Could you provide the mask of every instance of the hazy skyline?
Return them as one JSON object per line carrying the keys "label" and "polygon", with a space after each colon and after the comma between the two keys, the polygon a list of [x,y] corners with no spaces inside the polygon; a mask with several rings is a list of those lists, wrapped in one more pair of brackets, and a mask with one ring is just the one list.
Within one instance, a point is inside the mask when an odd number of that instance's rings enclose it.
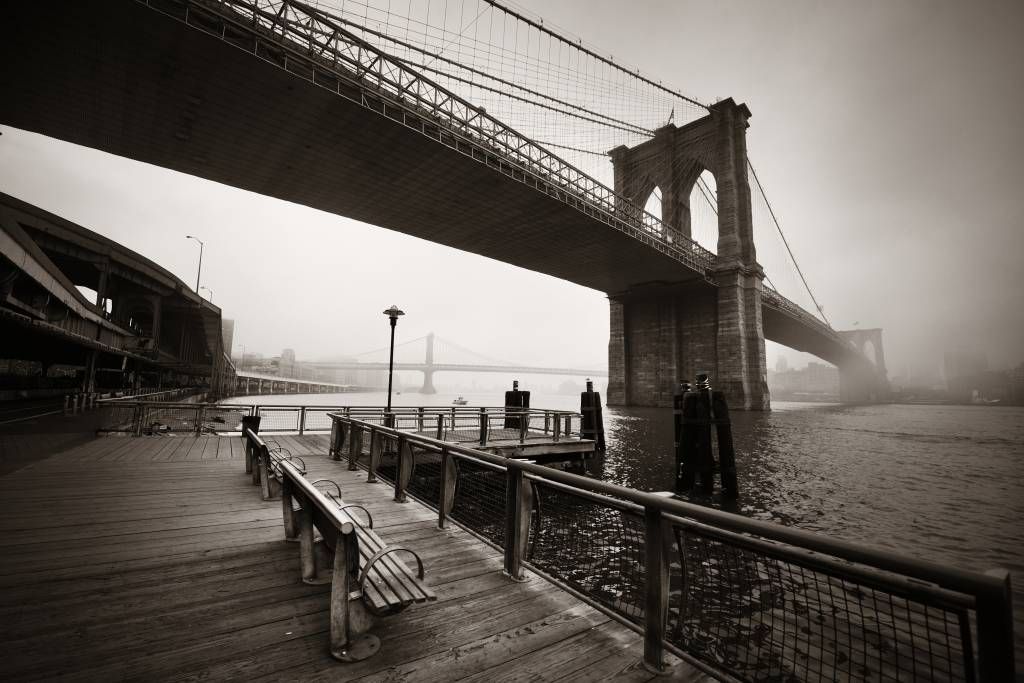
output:
{"label": "hazy skyline", "polygon": [[[1024,91],[1023,13],[1016,3],[888,2],[845,3],[609,2],[518,3],[645,73],[705,102],[730,96],[752,109],[749,151],[807,277],[836,328],[882,327],[891,375],[912,363],[939,363],[946,349],[984,351],[996,368],[1024,361],[1024,311],[1020,259],[1024,249],[1024,197],[1019,189],[1020,106]],[[0,189],[127,245],[194,285],[197,247],[185,234],[199,235],[206,243],[202,279],[226,317],[236,319],[235,346],[273,355],[290,346],[301,359],[355,353],[387,344],[388,326],[380,311],[395,302],[409,314],[399,324],[399,342],[433,331],[488,356],[537,365],[605,364],[609,310],[603,293],[365,224],[0,126]],[[769,367],[778,349],[769,347]]]}

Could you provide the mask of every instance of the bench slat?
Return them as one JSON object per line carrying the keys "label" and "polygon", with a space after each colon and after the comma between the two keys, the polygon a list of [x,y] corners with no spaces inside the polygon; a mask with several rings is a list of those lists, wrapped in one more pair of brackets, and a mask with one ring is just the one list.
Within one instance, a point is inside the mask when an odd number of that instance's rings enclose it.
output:
{"label": "bench slat", "polygon": [[[424,600],[422,591],[417,590],[421,583],[417,576],[407,568],[401,560],[390,554],[381,558],[371,569],[368,575],[368,580],[379,586],[381,581],[393,593],[399,596],[399,602],[420,602]],[[388,547],[372,530],[357,528],[356,532],[360,538],[361,566],[377,552]],[[376,573],[377,581],[373,580]]]}

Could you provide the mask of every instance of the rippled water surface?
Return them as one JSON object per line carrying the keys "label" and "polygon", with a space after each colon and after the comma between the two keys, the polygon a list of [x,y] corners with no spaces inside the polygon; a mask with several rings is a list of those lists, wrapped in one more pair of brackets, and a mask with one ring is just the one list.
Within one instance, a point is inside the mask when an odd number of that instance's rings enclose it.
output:
{"label": "rippled water surface", "polygon": [[[1022,654],[1024,638],[1024,407],[905,405],[847,406],[774,402],[771,413],[732,413],[741,497],[736,512],[969,569],[1008,568],[1013,574],[1018,660]],[[671,409],[604,409],[610,449],[595,471],[603,480],[643,490],[672,490],[673,432]],[[382,405],[383,393],[311,396],[261,397],[260,402]],[[452,395],[403,394],[395,397],[395,405],[451,405]],[[532,406],[579,410],[578,397],[533,395]],[[497,405],[498,395],[467,395],[471,405]],[[713,497],[694,501],[720,507],[721,501]]]}

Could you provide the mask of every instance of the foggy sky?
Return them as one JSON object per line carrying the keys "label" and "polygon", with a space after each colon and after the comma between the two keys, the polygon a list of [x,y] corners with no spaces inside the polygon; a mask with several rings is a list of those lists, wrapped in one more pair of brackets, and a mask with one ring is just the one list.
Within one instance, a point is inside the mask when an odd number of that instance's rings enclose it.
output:
{"label": "foggy sky", "polygon": [[[985,351],[996,368],[1024,362],[1024,266],[1024,174],[1020,170],[1022,102],[1024,95],[1024,16],[1020,3],[891,2],[655,2],[519,0],[521,6],[614,55],[616,59],[705,102],[730,96],[752,109],[748,149],[805,273],[836,328],[882,327],[891,375],[911,365],[937,365],[946,349]],[[272,355],[289,346],[303,359],[358,352],[387,344],[388,326],[382,310],[395,302],[408,313],[399,324],[399,341],[433,332],[490,356],[534,365],[605,365],[608,328],[607,301],[602,293],[379,228],[0,126],[0,189],[123,243],[195,284],[197,246],[183,236],[198,235],[206,242],[202,278],[226,317],[236,319],[235,345]],[[779,347],[769,347],[770,365]]]}

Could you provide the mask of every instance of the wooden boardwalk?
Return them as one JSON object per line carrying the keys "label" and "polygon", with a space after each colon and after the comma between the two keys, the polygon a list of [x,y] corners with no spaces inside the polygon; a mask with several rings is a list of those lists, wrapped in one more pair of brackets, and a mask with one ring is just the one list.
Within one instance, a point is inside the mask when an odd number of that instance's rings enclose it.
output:
{"label": "wooden boardwalk", "polygon": [[[500,554],[458,527],[439,531],[434,514],[416,502],[394,504],[387,484],[365,484],[365,474],[326,459],[326,436],[268,437],[306,459],[311,478],[328,477],[340,482],[346,499],[369,508],[380,536],[390,543],[401,543],[420,553],[439,601],[414,607],[378,623],[373,632],[383,640],[379,655],[354,665],[335,662],[328,654],[328,586],[307,586],[300,581],[297,547],[284,542],[279,501],[263,502],[243,470],[241,440],[235,437],[101,437],[0,476],[4,512],[0,521],[0,680],[229,680],[442,681],[469,680],[648,681],[656,678],[639,665],[642,646],[639,636],[535,575],[519,585],[502,576]],[[677,661],[671,679],[697,681],[707,677]]]}

